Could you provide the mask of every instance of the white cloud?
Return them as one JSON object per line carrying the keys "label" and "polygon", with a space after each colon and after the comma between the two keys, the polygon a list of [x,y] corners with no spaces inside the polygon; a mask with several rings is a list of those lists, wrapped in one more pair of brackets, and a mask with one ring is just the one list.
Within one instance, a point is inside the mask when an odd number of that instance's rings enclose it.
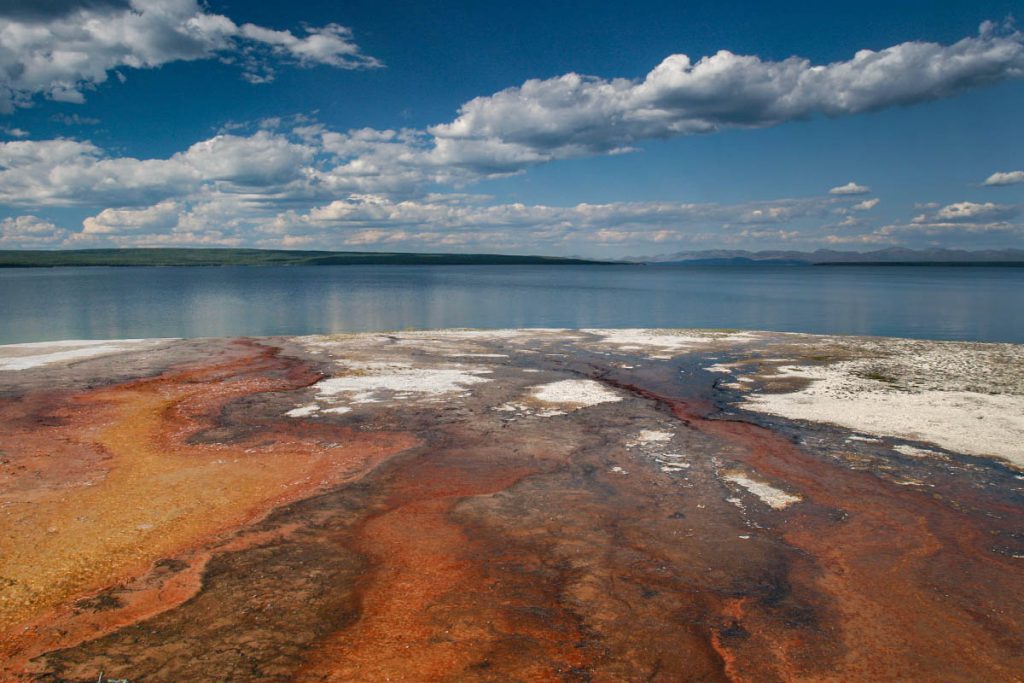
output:
{"label": "white cloud", "polygon": [[535,79],[488,96],[475,98],[462,106],[455,121],[428,129],[448,146],[447,156],[460,159],[487,145],[487,156],[529,160],[534,156],[543,160],[617,151],[646,139],[710,132],[724,128],[768,126],[818,115],[839,116],[948,97],[981,85],[1024,76],[1024,39],[1019,31],[985,22],[977,35],[948,46],[923,42],[907,42],[878,51],[860,50],[850,60],[818,66],[796,56],[776,63],[725,51],[694,61],[685,54],[670,55],[642,79],[607,79],[571,73],[545,80]]}
{"label": "white cloud", "polygon": [[347,69],[380,67],[380,61],[361,53],[348,28],[335,24],[305,28],[302,36],[249,24],[239,26],[226,16],[210,13],[195,0],[132,0],[128,2],[69,2],[29,11],[18,8],[0,7],[0,112],[9,112],[20,106],[29,106],[36,95],[59,101],[81,103],[86,91],[104,83],[112,72],[123,80],[120,68],[154,68],[170,62],[206,59],[216,56],[240,62],[249,81],[265,82],[273,78],[270,54],[280,61],[301,66],[325,65]]}
{"label": "white cloud", "polygon": [[240,32],[242,36],[258,43],[266,44],[277,54],[290,56],[306,67],[321,64],[344,69],[353,69],[383,66],[378,59],[361,54],[358,46],[352,41],[352,29],[333,23],[320,27],[306,27],[306,35],[300,38],[288,31],[273,30],[248,23],[241,26]]}
{"label": "white cloud", "polygon": [[24,215],[15,217],[9,217],[0,221],[0,246],[7,248],[44,248],[57,246],[66,239],[69,233],[48,221],[33,215]]}
{"label": "white cloud", "polygon": [[130,157],[109,157],[92,143],[63,139],[36,141],[25,140],[0,143],[0,202],[9,206],[121,206],[144,205],[165,199],[185,196],[214,188],[227,192],[255,192],[269,197],[280,196],[307,184],[314,172],[308,164],[317,150],[291,141],[285,136],[262,130],[250,136],[219,135],[194,144],[184,151],[165,159],[138,159]]}
{"label": "white cloud", "polygon": [[303,178],[305,167],[317,151],[308,146],[290,142],[287,138],[261,129],[249,137],[222,135],[194,144],[185,152],[172,157],[168,162],[181,164],[195,170],[196,176],[204,182],[223,181],[239,186],[264,187],[285,184]]}
{"label": "white cloud", "polygon": [[[361,246],[382,245],[416,248],[473,245],[478,247],[579,254],[608,244],[620,248],[639,248],[643,245],[687,244],[715,237],[720,240],[795,240],[801,232],[773,227],[798,222],[808,224],[827,215],[836,200],[826,198],[794,199],[730,205],[664,202],[621,202],[565,206],[484,203],[486,198],[443,195],[403,200],[372,194],[358,194],[301,212],[285,211],[255,228],[264,236],[260,245],[287,244],[325,247],[340,244]],[[747,225],[767,226],[748,230]]]}
{"label": "white cloud", "polygon": [[1018,207],[995,204],[990,202],[980,203],[965,201],[947,205],[939,209],[932,215],[925,215],[916,217],[913,222],[920,223],[939,222],[943,221],[952,222],[975,222],[981,220],[989,220],[1006,219],[1019,213]]}
{"label": "white cloud", "polygon": [[[583,254],[590,246],[714,243],[812,241],[833,230],[835,240],[870,242],[916,232],[1013,230],[1018,207],[990,204],[921,205],[919,218],[861,234],[879,199],[863,197],[871,188],[852,182],[830,189],[829,196],[727,205],[668,202],[617,202],[555,206],[494,203],[491,198],[457,194],[423,194],[440,186],[459,188],[482,179],[519,173],[533,165],[568,156],[621,152],[645,139],[708,132],[722,128],[766,126],[816,115],[834,116],[953,95],[968,88],[1024,74],[1024,41],[1018,32],[985,25],[979,35],[949,46],[909,42],[877,52],[859,51],[851,60],[817,67],[797,57],[774,63],[724,52],[694,62],[682,55],[670,56],[642,79],[602,79],[572,74],[528,83],[465,103],[454,121],[427,129],[333,131],[305,116],[264,119],[255,124],[227,124],[221,133],[164,158],[146,159],[112,155],[89,141],[66,139],[0,141],[0,204],[26,211],[49,207],[88,207],[93,212],[78,233],[38,232],[70,244],[166,245],[363,246],[463,248],[474,247]],[[12,16],[8,25],[37,27],[40,36],[54,36],[93,14],[142,37],[131,44],[154,55],[125,57],[123,36],[114,35],[111,51],[94,63],[61,62],[61,73],[78,73],[62,83],[68,98],[101,81],[114,65],[143,68],[178,59],[199,59],[215,55],[236,57],[254,78],[270,77],[264,51],[300,65],[320,63],[343,68],[360,53],[341,26],[307,30],[303,36],[233,22],[200,8],[193,0],[133,0],[137,12],[125,18],[127,3],[114,0],[73,1],[43,22],[37,9]],[[111,27],[77,26],[68,43],[93,40]],[[56,82],[55,67],[32,72],[37,82]],[[37,89],[21,87],[10,96],[26,104]],[[9,224],[9,236],[28,235],[28,225]],[[10,56],[10,47],[0,39],[0,71]],[[0,38],[9,27],[0,20]]]}
{"label": "white cloud", "polygon": [[847,235],[839,235],[833,234],[825,236],[824,243],[831,245],[866,245],[889,244],[893,243],[893,237],[889,235],[870,233],[869,234]]}
{"label": "white cloud", "polygon": [[72,114],[58,113],[50,117],[50,121],[61,123],[67,126],[92,126],[100,123],[100,119],[92,117],[85,117],[75,113]]}
{"label": "white cloud", "polygon": [[[641,139],[710,131],[721,127],[767,125],[818,113],[836,115],[953,94],[966,88],[1024,74],[1024,49],[1020,33],[985,25],[979,35],[948,46],[926,43],[904,43],[878,52],[860,51],[851,60],[818,67],[796,57],[778,63],[721,52],[693,63],[683,55],[672,55],[641,80],[592,78],[572,74],[528,83],[465,103],[454,121],[424,130],[378,130],[366,128],[337,133],[306,117],[263,121],[256,135],[222,134],[163,160],[110,157],[90,143],[62,140],[0,143],[0,202],[19,207],[92,204],[99,209],[147,205],[217,187],[224,191],[257,194],[264,198],[317,200],[357,193],[417,194],[430,185],[461,187],[480,180],[523,172],[527,168],[559,157],[622,151]],[[87,13],[103,13],[112,22],[155,22],[165,33],[160,54],[135,61],[142,66],[182,54],[180,22],[199,37],[189,43],[197,57],[209,54],[211,46],[258,39],[272,50],[287,50],[298,62],[346,60],[359,49],[337,45],[348,34],[337,25],[309,32],[307,39],[251,25],[237,27],[228,18],[198,10],[194,0],[136,1],[129,20],[121,3],[97,2],[71,9],[37,29],[48,36],[64,22],[79,25]],[[853,182],[830,190],[835,195],[865,194],[870,189]],[[146,25],[138,42],[158,29]],[[104,78],[105,65],[89,78]],[[11,21],[20,27],[28,18]]]}
{"label": "white cloud", "polygon": [[0,143],[0,202],[10,206],[92,205],[142,203],[195,184],[195,171],[187,166],[162,160],[139,160],[131,158],[106,158],[102,150],[91,143],[62,139],[42,141],[20,141]]}
{"label": "white cloud", "polygon": [[[403,199],[380,194],[357,194],[319,204],[287,197],[279,200],[247,192],[226,192],[213,185],[182,199],[166,199],[148,206],[105,209],[86,219],[78,232],[65,231],[40,218],[7,219],[3,244],[10,247],[49,246],[255,246],[272,248],[377,249],[408,251],[481,251],[527,253],[608,255],[659,253],[696,248],[753,248],[812,248],[826,244],[887,244],[928,241],[965,245],[985,237],[993,247],[1017,242],[1024,232],[1014,217],[1020,215],[1020,206],[962,202],[936,208],[905,223],[894,223],[878,228],[852,212],[854,200],[829,196],[729,204],[665,202],[617,202],[563,206],[495,202],[492,197],[460,194],[432,194]],[[833,223],[837,208],[845,210],[839,223]]]}
{"label": "white cloud", "polygon": [[1001,186],[1024,183],[1024,171],[1021,170],[1008,172],[996,172],[989,176],[983,183],[986,186]]}
{"label": "white cloud", "polygon": [[835,195],[858,195],[870,192],[870,188],[851,181],[847,184],[831,188],[828,194]]}
{"label": "white cloud", "polygon": [[179,203],[172,201],[165,201],[153,206],[142,209],[105,209],[95,216],[86,218],[83,222],[83,234],[89,236],[100,234],[119,234],[128,232],[163,233],[177,225],[182,207]]}
{"label": "white cloud", "polygon": [[[876,52],[862,49],[847,61],[818,66],[797,57],[776,63],[723,51],[693,62],[685,55],[671,55],[641,79],[608,79],[571,73],[548,79],[538,79],[463,103],[455,120],[419,130],[379,130],[364,128],[345,133],[329,131],[316,124],[295,127],[294,133],[337,158],[337,164],[320,173],[318,181],[337,192],[407,192],[420,185],[434,183],[461,186],[482,179],[521,173],[530,167],[561,158],[627,152],[644,140],[710,132],[729,127],[763,127],[819,115],[838,116],[952,96],[981,85],[1024,76],[1024,38],[1019,32],[985,23],[978,36],[966,38],[950,46],[919,42],[904,43]],[[852,182],[833,190],[835,194],[867,193],[870,189]]]}
{"label": "white cloud", "polygon": [[931,203],[917,206],[929,210],[912,218],[909,222],[886,224],[866,234],[840,237],[845,243],[900,242],[908,238],[915,239],[928,238],[935,245],[974,247],[985,245],[999,248],[1018,243],[1024,232],[1024,226],[1017,219],[1022,213],[1022,206],[963,201],[950,204],[941,207]]}

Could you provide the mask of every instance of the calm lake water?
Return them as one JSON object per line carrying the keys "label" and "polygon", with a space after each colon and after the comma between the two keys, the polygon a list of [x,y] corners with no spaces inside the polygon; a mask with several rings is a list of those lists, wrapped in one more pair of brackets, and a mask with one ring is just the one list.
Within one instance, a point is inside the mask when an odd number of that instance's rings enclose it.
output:
{"label": "calm lake water", "polygon": [[1024,342],[1024,267],[737,267],[549,266],[323,266],[319,267],[96,268],[0,269],[0,343],[82,338],[182,337],[297,334],[461,327],[713,327],[991,341]]}

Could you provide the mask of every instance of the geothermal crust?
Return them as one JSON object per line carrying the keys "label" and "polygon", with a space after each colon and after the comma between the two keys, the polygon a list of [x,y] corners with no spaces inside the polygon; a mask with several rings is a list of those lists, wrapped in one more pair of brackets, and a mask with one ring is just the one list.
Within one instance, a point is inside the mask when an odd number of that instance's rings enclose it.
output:
{"label": "geothermal crust", "polygon": [[459,330],[259,339],[63,341],[0,346],[0,681],[84,681],[97,679],[277,681],[482,680],[1017,680],[1024,659],[1024,346],[730,331],[593,330]]}

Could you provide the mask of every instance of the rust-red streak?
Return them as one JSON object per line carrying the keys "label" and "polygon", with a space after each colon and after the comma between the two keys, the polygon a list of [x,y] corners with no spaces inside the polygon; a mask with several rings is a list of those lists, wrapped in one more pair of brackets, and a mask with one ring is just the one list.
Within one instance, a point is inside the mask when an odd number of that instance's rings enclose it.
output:
{"label": "rust-red streak", "polygon": [[[786,679],[810,677],[819,680],[1019,680],[1024,666],[1023,646],[1018,628],[1024,621],[1024,606],[1018,589],[1024,579],[1019,563],[990,551],[985,541],[1015,518],[1006,519],[1006,505],[987,499],[948,476],[933,495],[893,484],[869,472],[857,471],[809,453],[770,429],[742,421],[709,418],[715,407],[707,401],[687,401],[663,395],[638,386],[605,378],[604,382],[669,407],[674,417],[702,433],[738,447],[740,461],[764,476],[800,493],[806,501],[785,511],[781,539],[814,558],[812,567],[794,567],[789,578],[794,591],[818,589],[834,598],[834,630],[823,630],[814,637],[842,640],[834,662],[807,663],[808,637],[787,637],[764,609],[735,600],[725,607],[731,617],[741,619],[752,637],[730,648],[714,638],[731,676],[738,680],[762,680],[769,670]],[[950,497],[990,514],[969,515],[947,504]],[[846,513],[844,521],[836,522],[836,510]]]}

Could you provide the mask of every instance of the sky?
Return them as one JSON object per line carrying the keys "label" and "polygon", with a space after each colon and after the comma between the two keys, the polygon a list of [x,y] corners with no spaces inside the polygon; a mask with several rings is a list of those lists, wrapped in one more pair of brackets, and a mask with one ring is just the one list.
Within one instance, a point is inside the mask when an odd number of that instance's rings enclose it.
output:
{"label": "sky", "polygon": [[182,0],[0,0],[0,249],[57,249],[106,247],[217,246],[305,249],[547,254],[609,258],[644,257],[710,249],[1024,248],[1024,34],[1013,18],[1024,17],[1024,1],[890,2],[577,2],[439,2],[367,0],[253,3]]}

